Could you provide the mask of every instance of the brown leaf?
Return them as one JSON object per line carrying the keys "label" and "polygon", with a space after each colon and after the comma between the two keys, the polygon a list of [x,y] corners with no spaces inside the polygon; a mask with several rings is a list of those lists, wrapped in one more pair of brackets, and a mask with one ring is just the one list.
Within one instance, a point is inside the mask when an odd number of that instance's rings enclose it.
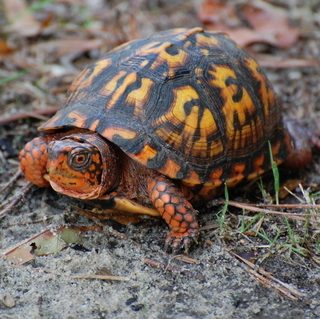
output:
{"label": "brown leaf", "polygon": [[297,58],[279,57],[268,54],[256,54],[255,57],[258,61],[260,65],[266,68],[286,69],[287,68],[297,68],[302,67],[300,68],[311,67],[320,66],[320,59],[316,59],[308,58],[310,59]]}
{"label": "brown leaf", "polygon": [[4,39],[0,39],[0,56],[3,56],[11,54],[14,50]]}
{"label": "brown leaf", "polygon": [[5,15],[10,25],[6,29],[7,32],[13,32],[18,34],[24,37],[34,36],[40,33],[41,29],[41,26],[39,22],[35,20],[27,6],[25,0],[3,0],[3,3]]}
{"label": "brown leaf", "polygon": [[63,226],[58,229],[54,231],[47,229],[42,232],[37,234],[13,247],[4,253],[4,257],[9,260],[15,264],[21,265],[33,260],[35,256],[39,256],[51,254],[56,253],[60,251],[67,246],[67,243],[79,243],[79,234],[81,230],[79,228],[73,227],[74,228],[68,227]]}
{"label": "brown leaf", "polygon": [[228,4],[224,1],[220,0],[204,0],[198,12],[198,16],[201,21],[208,27],[216,28],[223,27],[230,27],[234,26],[234,24],[239,22],[239,19],[236,13],[234,6]]}
{"label": "brown leaf", "polygon": [[243,5],[241,8],[241,14],[246,20],[255,30],[261,34],[267,33],[272,36],[273,40],[269,43],[282,48],[287,48],[292,46],[298,40],[299,32],[297,28],[290,26],[289,21],[287,14],[284,10],[263,2],[257,1],[258,2]]}
{"label": "brown leaf", "polygon": [[2,125],[10,123],[19,120],[27,118],[35,118],[43,120],[47,119],[46,116],[52,115],[57,112],[60,107],[54,106],[48,106],[44,109],[37,109],[33,111],[27,112],[18,112],[11,115],[9,115],[0,119],[0,125]]}
{"label": "brown leaf", "polygon": [[264,43],[281,48],[287,48],[293,45],[298,40],[299,32],[297,28],[290,26],[286,12],[282,9],[276,7],[261,1],[252,2],[239,6],[232,3],[219,0],[204,0],[198,14],[200,19],[208,29],[227,33],[242,47],[257,43]]}
{"label": "brown leaf", "polygon": [[289,195],[289,191],[293,191],[297,188],[302,184],[302,181],[299,179],[290,179],[288,180],[287,180],[283,183],[282,184],[279,193],[279,197],[280,199],[284,199]]}
{"label": "brown leaf", "polygon": [[224,27],[222,28],[221,26],[220,30],[226,33],[241,47],[247,47],[253,44],[259,43],[263,43],[270,44],[274,45],[274,39],[272,35],[273,34],[265,33],[260,33],[260,32],[243,27],[234,29],[229,29]]}
{"label": "brown leaf", "polygon": [[39,53],[43,55],[53,57],[49,60],[55,60],[65,56],[70,56],[80,54],[84,52],[99,48],[102,46],[103,42],[102,40],[96,39],[89,40],[87,39],[64,39],[60,40],[54,40],[46,42],[38,43],[32,46],[32,51]]}

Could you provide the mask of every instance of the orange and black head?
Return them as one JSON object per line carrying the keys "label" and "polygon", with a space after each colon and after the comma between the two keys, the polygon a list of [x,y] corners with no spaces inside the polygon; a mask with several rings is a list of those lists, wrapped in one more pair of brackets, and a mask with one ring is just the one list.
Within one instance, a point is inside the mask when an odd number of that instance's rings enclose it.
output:
{"label": "orange and black head", "polygon": [[74,134],[49,143],[48,148],[47,173],[45,177],[49,182],[52,188],[56,191],[75,198],[88,199],[99,198],[100,196],[116,186],[117,180],[117,159],[114,150],[102,138],[95,134]]}
{"label": "orange and black head", "polygon": [[66,136],[61,134],[38,137],[29,142],[19,154],[20,166],[27,180],[40,187],[50,186],[56,191],[69,196],[82,199],[90,199],[97,198],[116,187],[119,179],[118,160],[116,153],[113,146],[97,134],[89,134],[79,133]]}

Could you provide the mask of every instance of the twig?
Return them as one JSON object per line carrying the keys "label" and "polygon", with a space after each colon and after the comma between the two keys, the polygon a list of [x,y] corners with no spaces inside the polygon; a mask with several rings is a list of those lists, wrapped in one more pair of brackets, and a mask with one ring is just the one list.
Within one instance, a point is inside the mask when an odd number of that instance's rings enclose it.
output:
{"label": "twig", "polygon": [[257,266],[253,263],[235,253],[231,251],[228,251],[230,255],[234,257],[240,261],[248,267],[243,268],[254,276],[259,282],[268,287],[276,290],[288,298],[292,300],[299,300],[304,299],[305,295],[297,289],[288,284],[287,284],[276,278],[268,272],[262,268]]}
{"label": "twig", "polygon": [[21,171],[19,168],[18,171],[12,176],[8,182],[3,185],[2,186],[0,189],[0,193],[2,193],[13,185],[14,182],[20,177],[22,172]]}
{"label": "twig", "polygon": [[4,118],[0,119],[0,125],[7,124],[21,119],[30,118],[34,118],[42,120],[46,119],[45,115],[46,116],[52,115],[58,111],[59,107],[55,106],[51,106],[53,107],[48,107],[45,109],[41,109],[35,110],[31,112],[21,112],[8,116]]}
{"label": "twig", "polygon": [[0,211],[0,218],[2,218],[12,209],[19,203],[30,190],[32,188],[33,184],[28,182],[21,190],[18,194],[13,196],[7,201],[3,204],[0,206],[4,207],[4,209]]}
{"label": "twig", "polygon": [[309,209],[320,208],[320,205],[318,204],[277,204],[279,205],[273,204],[255,204],[255,206],[260,207],[270,207],[274,208],[279,207],[277,208],[295,209]]}
{"label": "twig", "polygon": [[[290,213],[272,210],[264,208],[262,208],[258,205],[256,205],[245,203],[238,202],[229,200],[228,202],[229,206],[231,206],[247,210],[248,211],[255,212],[259,212],[271,215],[276,215],[280,216],[297,220],[303,221],[306,219],[304,218],[309,218],[311,217],[307,214],[300,214]],[[288,207],[284,205],[277,205],[271,206],[269,207],[290,208],[303,208],[307,209],[314,208],[320,208],[320,205],[302,205],[298,204],[296,207],[290,206],[292,207]],[[219,200],[218,203],[220,204],[224,204],[224,200]],[[316,222],[316,219],[312,221]],[[267,205],[264,207],[268,207]]]}
{"label": "twig", "polygon": [[152,259],[146,258],[144,258],[143,261],[144,263],[153,268],[160,269],[162,270],[171,272],[176,273],[181,273],[182,271],[176,267],[169,266],[168,264],[165,264],[161,262]]}
{"label": "twig", "polygon": [[182,255],[184,254],[180,255],[176,255],[172,257],[172,259],[179,260],[188,264],[199,264],[199,260],[192,258],[186,255]]}
{"label": "twig", "polygon": [[105,280],[122,281],[129,281],[129,278],[124,276],[105,275],[104,275],[86,274],[82,274],[84,275],[75,275],[70,277],[73,279],[92,279]]}
{"label": "twig", "polygon": [[[28,221],[16,223],[7,223],[6,226],[8,229],[12,227],[21,226],[33,225],[38,224],[42,224],[46,223],[54,218],[53,217],[53,216],[48,217],[47,215],[46,217],[45,217],[31,221]],[[23,215],[26,216],[28,216],[28,214]]]}
{"label": "twig", "polygon": [[320,64],[320,60],[318,59],[314,59],[292,58],[281,58],[268,55],[264,54],[257,54],[256,57],[259,62],[260,65],[266,68],[274,68],[278,69],[293,68],[297,68],[301,67],[302,68],[319,66]]}
{"label": "twig", "polygon": [[[242,208],[243,205],[252,207],[253,208],[269,207],[274,208],[278,208],[297,209],[305,209],[320,208],[320,204],[257,204],[245,203],[234,201],[230,201],[229,199],[228,203],[232,206],[238,207],[241,206],[240,208]],[[215,204],[221,205],[225,204],[225,201],[223,200],[218,200],[214,202],[216,203]]]}

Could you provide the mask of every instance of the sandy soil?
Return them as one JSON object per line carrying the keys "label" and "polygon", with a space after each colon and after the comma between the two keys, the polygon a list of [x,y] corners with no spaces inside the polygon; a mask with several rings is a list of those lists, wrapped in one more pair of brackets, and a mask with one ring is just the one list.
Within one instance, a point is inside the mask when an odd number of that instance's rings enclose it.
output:
{"label": "sandy soil", "polygon": [[[219,209],[215,207],[202,212],[200,219],[201,226],[213,226],[202,230],[200,244],[190,252],[191,261],[182,260],[163,252],[163,240],[167,230],[163,221],[147,219],[136,225],[122,226],[109,221],[104,222],[102,231],[84,232],[80,245],[73,245],[55,254],[39,257],[24,265],[17,266],[0,257],[0,319],[41,318],[63,319],[82,318],[206,318],[210,319],[217,318],[267,318],[320,318],[320,270],[318,265],[309,258],[291,256],[275,247],[272,251],[262,247],[265,242],[259,242],[260,247],[254,238],[247,240],[234,229],[230,240],[219,236],[215,212]],[[94,225],[94,222],[78,215],[79,209],[68,198],[58,195],[51,190],[34,188],[24,198],[23,202],[10,210],[0,221],[0,253],[45,229],[65,225]],[[320,105],[320,67],[267,68],[267,73],[283,104],[285,115],[300,119],[311,125],[319,117]],[[320,58],[320,4],[314,13],[307,4],[301,4],[297,1],[282,1],[283,6],[288,4],[288,11],[295,24],[304,34],[295,46],[286,50],[273,49],[275,55],[287,58]],[[151,1],[152,5],[144,11],[144,21],[138,27],[142,36],[156,30],[180,26],[194,26],[199,24],[194,8],[199,2],[184,2],[174,1],[161,8],[156,5],[163,1]],[[35,129],[41,122],[28,119],[0,126],[1,155],[0,160],[0,182],[3,186],[13,175],[17,168],[17,152],[27,140],[36,135]],[[236,252],[242,256],[265,256],[256,263],[257,268],[262,267],[280,281],[300,291],[302,297],[294,301],[268,285],[261,283],[249,272],[247,267],[229,252]],[[24,108],[31,108],[29,100],[18,99],[11,91],[11,85],[0,88],[2,102],[5,107],[1,116],[14,113]],[[306,187],[319,185],[320,159],[316,154],[313,164],[298,175],[305,183]],[[78,279],[73,276],[81,274],[107,274],[125,276],[128,280],[114,281],[91,279]],[[1,194],[2,202],[7,198],[18,194],[25,182],[20,178],[6,194]],[[153,23],[145,17],[153,17]]]}

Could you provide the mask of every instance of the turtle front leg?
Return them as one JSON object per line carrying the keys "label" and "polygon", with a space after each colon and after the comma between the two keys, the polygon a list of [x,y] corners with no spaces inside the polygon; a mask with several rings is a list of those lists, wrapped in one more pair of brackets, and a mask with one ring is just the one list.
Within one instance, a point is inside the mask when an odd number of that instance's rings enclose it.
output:
{"label": "turtle front leg", "polygon": [[168,225],[170,229],[165,241],[165,250],[170,247],[174,253],[184,248],[187,252],[192,242],[197,240],[199,233],[199,225],[196,218],[197,212],[190,203],[184,196],[180,188],[179,188],[172,182],[164,177],[160,176],[155,179],[149,181],[148,188],[149,196],[153,205],[159,212]]}
{"label": "turtle front leg", "polygon": [[49,182],[43,177],[46,173],[46,168],[48,156],[47,147],[48,143],[53,139],[50,137],[37,137],[32,140],[26,144],[24,148],[20,151],[19,155],[20,167],[26,179],[32,183],[40,187],[45,187],[50,186]]}

